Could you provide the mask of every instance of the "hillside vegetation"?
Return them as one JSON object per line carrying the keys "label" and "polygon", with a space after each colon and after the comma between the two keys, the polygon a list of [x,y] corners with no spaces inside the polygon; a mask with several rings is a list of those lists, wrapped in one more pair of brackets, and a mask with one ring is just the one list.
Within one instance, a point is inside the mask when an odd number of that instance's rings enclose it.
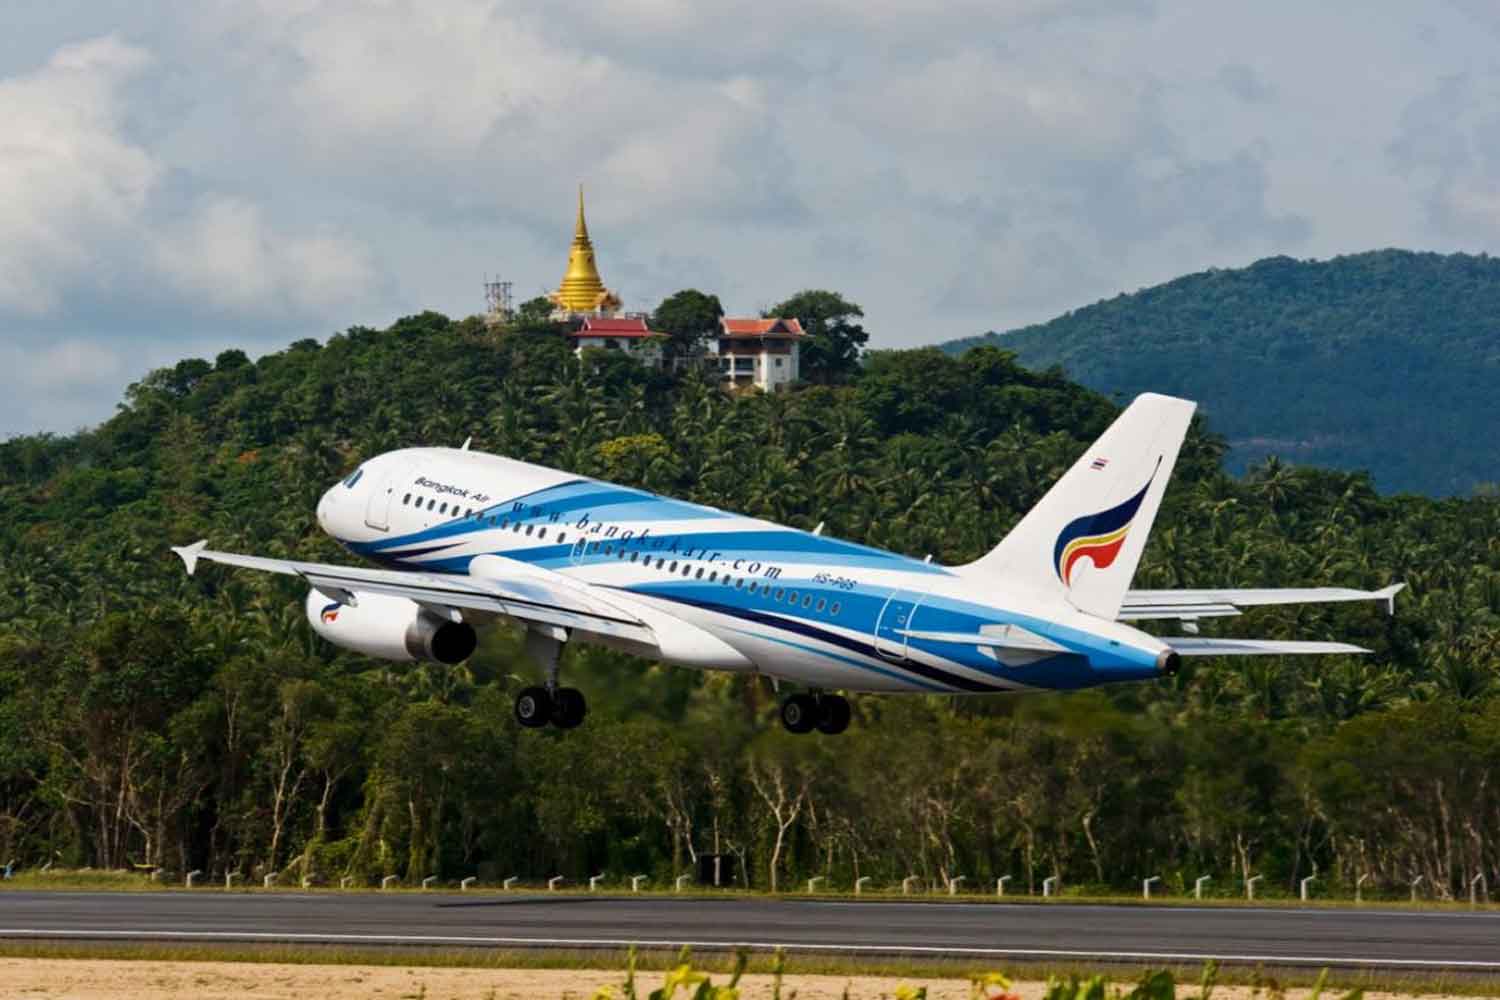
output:
{"label": "hillside vegetation", "polygon": [[614,356],[575,360],[559,337],[421,314],[382,330],[358,328],[251,362],[235,351],[153,372],[131,387],[117,416],[86,434],[19,438],[0,445],[0,858],[106,868],[134,864],[246,874],[482,877],[649,873],[662,885],[704,851],[726,854],[736,881],[773,889],[819,873],[845,887],[859,874],[887,884],[913,873],[976,887],[1007,873],[1023,893],[1055,873],[1069,886],[1137,887],[1143,874],[1161,873],[1174,888],[1203,873],[1228,894],[1249,870],[1286,889],[1314,870],[1333,888],[1370,873],[1365,893],[1399,892],[1416,873],[1439,895],[1460,894],[1478,871],[1500,882],[1500,501],[1381,498],[1364,475],[1269,463],[1238,479],[1221,471],[1222,442],[1194,427],[1137,578],[1138,586],[1412,584],[1393,620],[1369,606],[1270,610],[1213,626],[1229,634],[1355,640],[1377,651],[1367,658],[1199,660],[1174,680],[1055,697],[855,697],[856,724],[842,738],[790,737],[778,727],[770,684],[754,678],[671,669],[597,649],[570,649],[563,678],[588,692],[592,714],[580,730],[521,731],[510,714],[514,692],[537,677],[512,629],[491,629],[466,665],[388,665],[335,649],[312,636],[294,580],[209,565],[189,579],[167,547],[206,536],[216,548],[309,559],[348,560],[314,525],[316,498],[363,459],[400,445],[459,443],[657,490],[947,562],[970,560],[989,548],[1117,412],[1108,400],[1053,373],[1032,374],[999,350],[880,352],[843,380],[786,394],[728,396],[710,381],[671,379]]}
{"label": "hillside vegetation", "polygon": [[1098,391],[1125,398],[1149,389],[1198,399],[1210,426],[1229,440],[1231,467],[1239,470],[1274,453],[1287,461],[1371,472],[1381,492],[1412,491],[1435,495],[1464,495],[1500,479],[1500,433],[1496,405],[1500,371],[1500,259],[1386,250],[1314,262],[1272,257],[1242,269],[1206,271],[1082,308],[1043,324],[943,345],[956,353],[980,343],[1004,346],[1033,368],[1060,365],[1069,376]]}

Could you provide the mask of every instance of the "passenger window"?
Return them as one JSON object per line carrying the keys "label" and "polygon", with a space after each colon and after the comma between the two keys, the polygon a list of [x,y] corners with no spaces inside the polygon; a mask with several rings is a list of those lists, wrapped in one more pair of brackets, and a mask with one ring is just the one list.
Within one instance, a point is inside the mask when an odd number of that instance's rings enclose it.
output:
{"label": "passenger window", "polygon": [[637,562],[639,557],[639,552],[630,552],[630,561],[633,563]]}
{"label": "passenger window", "polygon": [[560,532],[557,537],[556,541],[559,545],[565,543],[566,539],[566,533]]}
{"label": "passenger window", "polygon": [[703,579],[704,571],[702,567],[699,567],[696,572],[696,579]]}
{"label": "passenger window", "polygon": [[427,503],[427,509],[430,511],[434,509],[436,504],[436,499],[429,499]]}
{"label": "passenger window", "polygon": [[777,588],[774,595],[775,600],[780,601],[783,599],[784,590],[780,588]]}
{"label": "passenger window", "polygon": [[613,554],[613,549],[612,545],[606,545],[604,549],[604,555],[608,556]]}
{"label": "passenger window", "polygon": [[717,571],[711,571],[709,577],[709,582],[712,583],[717,581]]}
{"label": "passenger window", "polygon": [[447,510],[447,503],[443,502],[439,508],[439,514],[446,514]]}
{"label": "passenger window", "polygon": [[492,528],[496,526],[498,520],[495,516],[491,515],[489,518],[489,524]]}
{"label": "passenger window", "polygon": [[795,591],[791,591],[789,594],[789,600],[791,604],[796,604],[798,600],[798,593]]}
{"label": "passenger window", "polygon": [[509,526],[509,522],[508,518],[501,518],[499,526],[502,530]]}
{"label": "passenger window", "polygon": [[685,563],[684,562],[682,571],[685,578],[690,578],[692,574],[692,567]]}
{"label": "passenger window", "polygon": [[532,535],[534,530],[534,525],[527,525],[525,533],[528,537]]}
{"label": "passenger window", "polygon": [[474,510],[471,508],[467,508],[465,515],[466,517],[471,518],[474,516]]}
{"label": "passenger window", "polygon": [[412,496],[409,492],[403,497],[402,504],[405,505],[409,505]]}
{"label": "passenger window", "polygon": [[813,599],[811,593],[803,596],[802,607],[805,609],[810,607]]}
{"label": "passenger window", "polygon": [[540,539],[545,539],[546,533],[546,527],[542,527],[538,530],[537,537]]}
{"label": "passenger window", "polygon": [[736,589],[742,589],[744,585],[744,578],[736,578],[735,583]]}
{"label": "passenger window", "polygon": [[751,594],[756,593],[758,585],[755,581],[750,584],[749,591]]}
{"label": "passenger window", "polygon": [[675,574],[677,570],[678,564],[676,560],[672,560],[668,571]]}
{"label": "passenger window", "polygon": [[831,606],[830,613],[835,616],[839,615],[841,607],[839,602],[835,601]]}
{"label": "passenger window", "polygon": [[816,608],[815,610],[820,613],[824,611],[827,603],[825,599],[820,598],[817,602]]}

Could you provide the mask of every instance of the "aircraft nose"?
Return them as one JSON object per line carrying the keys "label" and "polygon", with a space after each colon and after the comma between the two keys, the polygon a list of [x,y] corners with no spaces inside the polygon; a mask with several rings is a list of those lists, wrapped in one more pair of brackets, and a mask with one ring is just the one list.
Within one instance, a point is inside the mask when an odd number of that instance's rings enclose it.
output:
{"label": "aircraft nose", "polygon": [[333,490],[330,489],[324,493],[320,499],[316,509],[316,518],[319,525],[325,533],[332,534],[331,519],[332,509],[334,505]]}

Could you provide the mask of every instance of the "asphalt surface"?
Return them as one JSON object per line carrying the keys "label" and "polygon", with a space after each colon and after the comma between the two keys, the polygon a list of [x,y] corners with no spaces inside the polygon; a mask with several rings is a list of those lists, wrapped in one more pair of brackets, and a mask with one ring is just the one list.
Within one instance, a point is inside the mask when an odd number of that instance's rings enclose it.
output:
{"label": "asphalt surface", "polygon": [[675,947],[688,943],[701,950],[740,945],[808,952],[1027,960],[1098,960],[1145,963],[1220,961],[1278,966],[1321,966],[1419,970],[1447,968],[1475,973],[1500,973],[1500,912],[1473,912],[1172,906],[1034,905],[698,899],[421,893],[258,893],[201,891],[156,893],[0,892],[0,940],[47,939],[335,943],[353,946],[439,946],[564,948]]}

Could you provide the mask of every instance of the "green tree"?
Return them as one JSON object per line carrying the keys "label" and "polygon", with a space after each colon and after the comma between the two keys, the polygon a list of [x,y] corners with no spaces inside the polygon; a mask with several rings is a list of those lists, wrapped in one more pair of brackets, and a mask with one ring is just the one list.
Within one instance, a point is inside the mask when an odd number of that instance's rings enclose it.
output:
{"label": "green tree", "polygon": [[653,329],[667,336],[666,350],[671,358],[691,358],[701,353],[705,343],[716,335],[724,311],[718,297],[695,289],[684,289],[669,296],[660,303],[653,314],[651,324]]}
{"label": "green tree", "polygon": [[870,337],[858,321],[865,315],[861,308],[833,291],[809,289],[798,293],[769,310],[765,315],[798,319],[807,335],[800,349],[800,374],[805,381],[821,384],[831,384],[846,381],[858,368],[861,351]]}

